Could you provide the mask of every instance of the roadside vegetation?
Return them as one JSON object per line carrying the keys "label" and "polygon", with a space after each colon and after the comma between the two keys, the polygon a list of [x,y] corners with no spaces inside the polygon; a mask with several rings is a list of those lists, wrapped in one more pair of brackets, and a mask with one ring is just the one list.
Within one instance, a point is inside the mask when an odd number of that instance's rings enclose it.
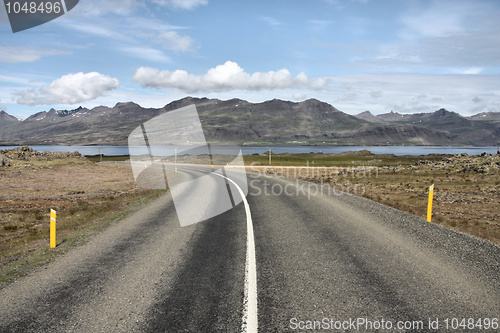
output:
{"label": "roadside vegetation", "polygon": [[[89,236],[124,218],[131,212],[160,195],[163,191],[154,191],[141,189],[136,186],[130,169],[127,165],[110,165],[96,164],[77,153],[58,153],[36,152],[26,146],[12,150],[0,152],[8,162],[8,166],[0,167],[0,283],[11,280],[16,277],[24,275],[30,270],[51,260],[53,256],[64,252],[74,246],[84,243]],[[57,248],[49,249],[50,208],[57,210]]]}
{"label": "roadside vegetation", "polygon": [[[334,154],[282,154],[272,156],[272,166],[269,166],[269,155],[255,155],[245,156],[245,165],[263,168],[265,172],[282,176],[299,178],[333,187],[337,190],[356,194],[417,216],[426,219],[429,186],[435,183],[432,222],[500,244],[500,155],[481,154],[481,156],[455,155],[396,156],[391,154],[375,155],[368,151]],[[292,170],[285,166],[293,166]]]}
{"label": "roadside vegetation", "polygon": [[[164,191],[145,190],[136,186],[129,165],[121,162],[128,160],[128,156],[94,156],[86,158],[77,153],[60,153],[36,152],[26,146],[10,150],[0,150],[0,284],[26,274],[31,270],[50,261],[55,256],[85,242],[90,236],[119,221],[132,212],[161,195]],[[437,154],[421,156],[398,156],[390,154],[376,155],[366,150],[336,154],[309,153],[305,154],[273,154],[271,167],[268,154],[244,155],[246,167],[279,176],[295,177],[333,187],[338,190],[353,193],[426,219],[428,191],[430,184],[435,184],[432,222],[500,244],[500,155],[484,155],[478,156]],[[49,250],[49,212],[51,208],[57,210],[57,247]],[[206,158],[191,156],[178,156],[179,163],[189,163],[206,162]]]}

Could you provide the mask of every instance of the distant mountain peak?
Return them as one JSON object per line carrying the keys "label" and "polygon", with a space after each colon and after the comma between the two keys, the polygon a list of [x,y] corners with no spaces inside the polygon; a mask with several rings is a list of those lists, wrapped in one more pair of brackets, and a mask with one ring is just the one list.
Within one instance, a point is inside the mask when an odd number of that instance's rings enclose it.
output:
{"label": "distant mountain peak", "polygon": [[433,113],[440,116],[455,117],[460,118],[464,118],[459,114],[453,111],[450,111],[444,108],[442,108],[438,110]]}
{"label": "distant mountain peak", "polygon": [[115,104],[114,108],[132,107],[141,107],[140,105],[134,102],[130,101],[128,102],[119,102]]}
{"label": "distant mountain peak", "polygon": [[14,116],[13,116],[9,114],[3,110],[1,110],[0,113],[0,124],[5,123],[17,122],[20,120]]}
{"label": "distant mountain peak", "polygon": [[368,110],[353,116],[356,117],[356,118],[371,122],[378,123],[382,123],[383,121],[378,118],[378,117],[374,115],[369,111]]}
{"label": "distant mountain peak", "polygon": [[326,103],[321,101],[314,98],[310,98],[310,99],[305,100],[301,102],[298,103],[301,104],[312,105],[323,104],[328,104]]}
{"label": "distant mountain peak", "polygon": [[286,104],[293,103],[289,101],[285,101],[280,99],[274,98],[275,99],[265,101],[262,103],[271,104],[284,104],[282,103]]}
{"label": "distant mountain peak", "polygon": [[448,110],[444,108],[440,108],[440,109],[434,112],[438,113],[442,113],[444,114],[449,113],[453,113],[455,112],[448,111]]}

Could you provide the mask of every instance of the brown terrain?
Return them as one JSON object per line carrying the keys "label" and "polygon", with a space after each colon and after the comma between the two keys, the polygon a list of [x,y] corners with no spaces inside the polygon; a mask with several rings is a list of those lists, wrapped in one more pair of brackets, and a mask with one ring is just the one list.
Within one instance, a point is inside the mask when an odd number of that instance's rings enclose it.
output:
{"label": "brown terrain", "polygon": [[[78,153],[60,153],[38,152],[26,146],[9,150],[0,150],[0,283],[25,274],[32,268],[47,262],[55,255],[83,242],[91,235],[101,230],[160,194],[161,192],[141,189],[136,186],[129,165],[113,162],[94,164]],[[270,173],[280,176],[294,177],[329,186],[335,190],[359,195],[426,219],[428,190],[430,184],[435,184],[433,222],[500,244],[500,155],[469,156],[465,154],[459,155],[397,157],[385,155],[374,155],[367,151],[339,154],[313,154],[305,156],[312,164],[329,161],[328,167],[290,166],[290,154],[276,155],[273,161],[281,161],[284,166],[264,166],[267,156],[247,156],[244,161],[249,165],[252,158],[261,158],[263,163],[259,166],[246,166],[250,170]],[[51,208],[57,210],[57,249],[49,249],[49,212]],[[180,163],[191,163],[190,159],[179,157]]]}
{"label": "brown terrain", "polygon": [[[404,163],[404,156],[400,160],[400,164],[389,166],[375,166],[384,163],[385,155],[374,155],[366,151],[370,159],[361,166],[357,163],[351,167],[260,167],[253,166],[254,170],[265,169],[267,173],[288,177],[298,178],[330,186],[336,191],[343,191],[367,198],[423,218],[427,218],[428,189],[431,184],[435,184],[432,222],[500,244],[500,155],[483,154],[479,156],[459,155],[448,155],[438,160],[429,160],[423,155],[419,161],[412,164]],[[353,159],[359,156],[360,152],[353,152]]]}
{"label": "brown terrain", "polygon": [[[66,248],[77,243],[81,243],[87,236],[101,229],[107,225],[128,206],[135,201],[152,193],[136,187],[130,167],[126,165],[106,165],[92,163],[77,152],[67,153],[37,152],[27,146],[9,150],[0,150],[0,190],[0,282],[12,275],[23,275],[32,264],[36,266],[38,261],[46,261],[55,252],[62,252]],[[57,210],[57,249],[49,251],[49,214],[51,208]]]}

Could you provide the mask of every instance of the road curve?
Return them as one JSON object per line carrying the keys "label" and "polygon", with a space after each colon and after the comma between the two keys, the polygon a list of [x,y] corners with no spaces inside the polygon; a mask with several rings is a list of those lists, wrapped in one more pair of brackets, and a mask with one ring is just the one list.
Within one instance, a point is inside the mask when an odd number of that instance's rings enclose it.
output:
{"label": "road curve", "polygon": [[[446,318],[498,318],[500,306],[500,247],[482,240],[447,229],[393,209],[353,195],[333,193],[312,183],[248,173],[249,192],[247,198],[251,212],[255,237],[259,331],[293,331],[313,325],[333,325],[363,318],[373,324],[406,322],[423,323],[418,329],[395,329],[391,331],[433,331],[427,322],[439,320],[439,330],[443,330]],[[0,332],[212,332],[217,331],[236,332],[241,330],[244,296],[247,230],[244,203],[204,222],[180,228],[170,193],[166,195],[46,266],[0,290]],[[201,176],[196,170],[178,170],[190,178]]]}

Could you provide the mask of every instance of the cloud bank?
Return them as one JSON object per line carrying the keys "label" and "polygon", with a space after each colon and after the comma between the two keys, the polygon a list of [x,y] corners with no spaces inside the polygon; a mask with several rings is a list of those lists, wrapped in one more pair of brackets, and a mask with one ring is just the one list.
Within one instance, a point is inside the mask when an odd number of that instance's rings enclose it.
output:
{"label": "cloud bank", "polygon": [[45,56],[67,54],[71,54],[71,52],[60,50],[53,49],[31,48],[26,47],[22,46],[0,46],[0,62],[15,64],[18,63],[32,62],[36,61]]}
{"label": "cloud bank", "polygon": [[65,75],[53,81],[50,85],[18,93],[19,97],[17,100],[17,104],[31,105],[64,104],[74,104],[86,101],[92,100],[103,95],[107,92],[118,87],[119,83],[118,79],[95,72],[84,73],[80,72],[78,73]]}
{"label": "cloud bank", "polygon": [[208,0],[153,0],[153,3],[164,6],[167,6],[180,9],[191,10],[201,5],[206,5],[208,4]]}
{"label": "cloud bank", "polygon": [[190,36],[180,35],[174,31],[165,31],[158,34],[157,39],[160,44],[162,44],[165,49],[173,50],[174,51],[185,52],[193,50],[195,42]]}
{"label": "cloud bank", "polygon": [[141,67],[137,69],[133,77],[133,80],[145,87],[158,88],[162,89],[173,88],[179,89],[188,92],[198,92],[202,91],[211,92],[218,92],[234,90],[259,90],[266,89],[270,90],[291,88],[303,86],[309,86],[314,89],[320,89],[328,83],[325,80],[319,79],[310,80],[305,73],[301,72],[297,76],[293,77],[287,68],[285,68],[275,71],[248,73],[235,62],[227,61],[228,62],[210,69],[204,75],[195,75],[183,70],[168,71],[149,67]]}

